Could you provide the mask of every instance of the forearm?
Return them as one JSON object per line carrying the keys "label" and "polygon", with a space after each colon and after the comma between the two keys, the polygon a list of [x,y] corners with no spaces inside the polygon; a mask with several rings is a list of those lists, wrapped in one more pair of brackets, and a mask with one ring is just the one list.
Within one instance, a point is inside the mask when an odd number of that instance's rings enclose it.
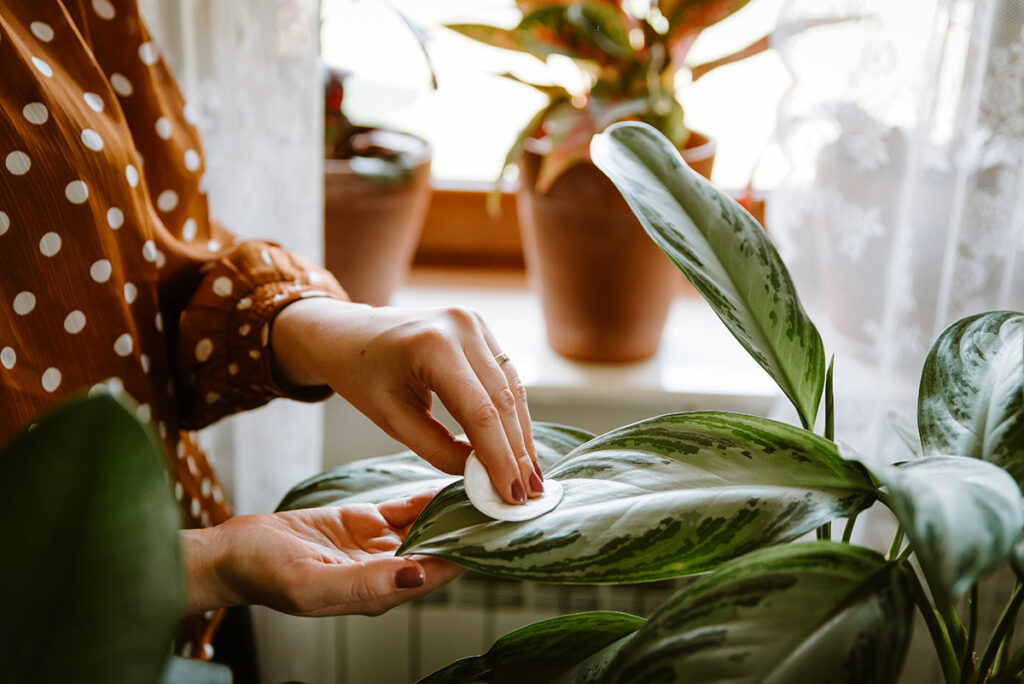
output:
{"label": "forearm", "polygon": [[224,550],[218,539],[218,528],[181,530],[180,534],[187,582],[187,614],[191,615],[235,604],[226,590],[221,575],[221,556]]}
{"label": "forearm", "polygon": [[371,308],[367,305],[327,298],[311,298],[297,301],[284,308],[275,318],[271,332],[271,349],[273,357],[275,377],[280,381],[295,386],[303,386],[327,384],[316,351],[323,344],[319,341],[330,336],[332,346],[340,345],[336,334],[338,318]]}

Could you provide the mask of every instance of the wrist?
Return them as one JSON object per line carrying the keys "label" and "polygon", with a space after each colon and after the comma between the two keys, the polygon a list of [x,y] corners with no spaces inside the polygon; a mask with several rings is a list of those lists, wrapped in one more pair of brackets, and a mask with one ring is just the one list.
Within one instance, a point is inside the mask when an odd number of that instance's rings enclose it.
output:
{"label": "wrist", "polygon": [[322,373],[323,364],[318,360],[318,352],[323,345],[321,341],[335,318],[353,311],[369,309],[368,305],[354,303],[326,297],[297,300],[282,309],[275,317],[271,329],[270,347],[273,360],[275,377],[284,383],[295,386],[307,386],[328,384]]}
{"label": "wrist", "polygon": [[183,553],[187,584],[187,614],[194,614],[238,604],[237,598],[232,595],[224,580],[222,546],[218,539],[220,531],[218,527],[180,530],[180,536]]}

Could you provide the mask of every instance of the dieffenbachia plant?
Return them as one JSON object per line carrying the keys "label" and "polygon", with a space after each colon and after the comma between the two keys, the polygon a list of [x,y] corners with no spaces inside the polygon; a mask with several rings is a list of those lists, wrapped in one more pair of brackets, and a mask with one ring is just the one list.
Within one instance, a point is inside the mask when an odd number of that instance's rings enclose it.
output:
{"label": "dieffenbachia plant", "polygon": [[[1024,498],[1024,313],[990,312],[957,321],[940,335],[926,361],[920,388],[917,431],[904,426],[902,436],[913,444],[908,462],[889,465],[843,457],[833,441],[832,378],[819,333],[805,312],[784,264],[761,227],[744,210],[685,165],[671,141],[646,124],[624,122],[595,137],[590,155],[621,191],[649,235],[693,283],[737,340],[774,380],[796,410],[800,427],[758,417],[720,412],[690,412],[654,417],[598,436],[542,423],[535,432],[547,475],[563,482],[566,497],[553,512],[523,523],[499,522],[482,516],[469,504],[461,483],[404,454],[342,466],[296,488],[283,503],[288,509],[346,501],[366,501],[448,483],[417,519],[399,552],[435,555],[498,577],[575,584],[627,583],[704,574],[645,620],[617,613],[583,613],[544,621],[509,633],[482,655],[458,661],[423,680],[433,684],[463,682],[894,682],[902,669],[916,605],[929,629],[947,683],[1009,682],[1024,679],[1024,651],[1011,651],[1012,629],[1024,596]],[[986,573],[1009,562],[1020,579],[997,626],[983,645],[976,622],[977,584]],[[890,508],[900,525],[887,555],[849,543],[856,516],[877,501]],[[847,520],[840,542],[832,541],[831,521]],[[969,595],[968,619],[961,620],[957,602]],[[816,529],[818,540],[789,543]]]}

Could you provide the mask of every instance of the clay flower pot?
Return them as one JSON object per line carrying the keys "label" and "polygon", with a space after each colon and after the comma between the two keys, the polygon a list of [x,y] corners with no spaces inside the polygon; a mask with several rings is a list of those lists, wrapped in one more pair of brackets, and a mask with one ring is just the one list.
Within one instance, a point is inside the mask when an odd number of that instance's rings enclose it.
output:
{"label": "clay flower pot", "polygon": [[338,279],[353,301],[379,306],[387,304],[392,293],[407,277],[423,225],[431,193],[430,174],[431,148],[427,142],[415,136],[383,129],[361,129],[356,146],[360,156],[352,159],[326,159],[324,170],[325,194],[325,265]]}
{"label": "clay flower pot", "polygon": [[[657,352],[673,295],[677,292],[682,274],[649,238],[614,185],[590,162],[577,164],[557,179],[547,193],[538,193],[535,188],[541,157],[535,144],[522,157],[517,204],[523,235],[524,253],[531,282],[540,292],[548,341],[553,349],[572,360],[596,362],[627,362],[647,359]],[[689,165],[706,177],[710,176],[716,143],[704,135],[692,133],[683,155]]]}

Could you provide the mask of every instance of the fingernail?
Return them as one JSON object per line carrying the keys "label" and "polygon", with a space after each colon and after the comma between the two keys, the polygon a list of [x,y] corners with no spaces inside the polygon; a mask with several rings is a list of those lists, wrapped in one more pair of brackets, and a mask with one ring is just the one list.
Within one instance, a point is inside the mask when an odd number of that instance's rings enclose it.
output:
{"label": "fingernail", "polygon": [[420,568],[413,566],[406,566],[396,572],[395,579],[396,588],[415,588],[423,585],[424,581],[424,577]]}
{"label": "fingernail", "polygon": [[524,487],[522,482],[520,479],[516,479],[512,484],[511,488],[512,498],[521,503],[526,503],[526,496]]}
{"label": "fingernail", "polygon": [[535,494],[543,494],[544,490],[544,487],[541,481],[538,477],[536,473],[531,473],[529,478],[530,486],[532,490]]}
{"label": "fingernail", "polygon": [[533,464],[534,473],[535,472],[538,478],[542,481],[544,480],[544,476],[540,470],[539,466],[535,461]]}

